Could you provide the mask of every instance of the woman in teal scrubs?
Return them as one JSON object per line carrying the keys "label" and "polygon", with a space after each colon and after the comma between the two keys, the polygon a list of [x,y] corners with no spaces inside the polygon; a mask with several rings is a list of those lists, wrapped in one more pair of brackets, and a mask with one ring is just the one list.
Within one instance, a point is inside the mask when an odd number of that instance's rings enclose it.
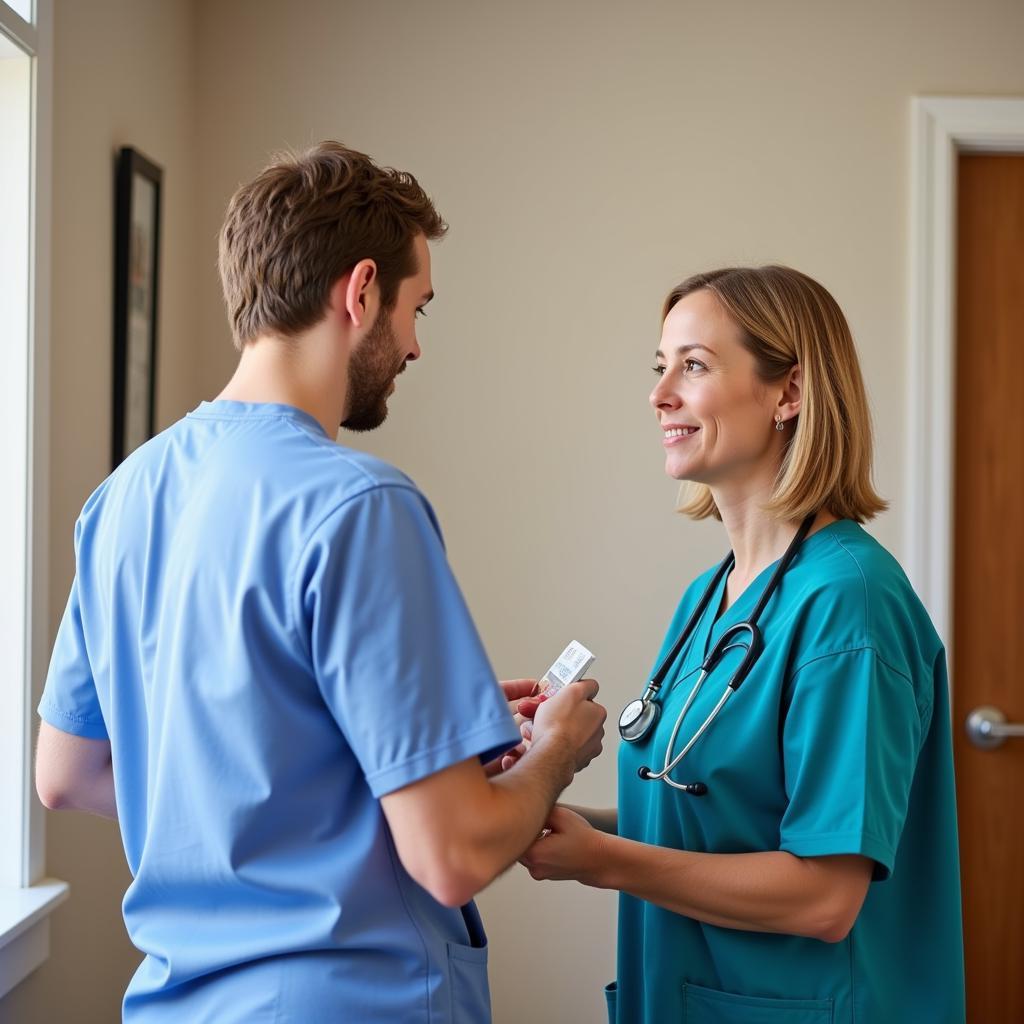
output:
{"label": "woman in teal scrubs", "polygon": [[[652,404],[662,431],[667,474],[690,485],[681,512],[722,520],[735,561],[721,573],[709,570],[686,589],[655,665],[661,665],[692,618],[690,636],[670,663],[656,698],[661,714],[646,736],[620,745],[618,810],[555,808],[546,833],[523,859],[536,879],[568,879],[620,891],[618,981],[607,988],[610,1020],[622,1024],[857,1024],[964,1021],[964,981],[954,785],[945,658],[941,641],[896,560],[860,527],[885,507],[871,485],[871,428],[861,373],[846,320],[833,298],[818,282],[785,267],[713,271],[685,280],[666,299]],[[700,666],[724,631],[749,618],[802,523],[808,528],[757,619],[764,646],[746,678],[667,776],[686,792],[655,776],[683,750],[719,701],[746,652],[727,650],[697,690],[672,743],[673,730],[700,676]]]}

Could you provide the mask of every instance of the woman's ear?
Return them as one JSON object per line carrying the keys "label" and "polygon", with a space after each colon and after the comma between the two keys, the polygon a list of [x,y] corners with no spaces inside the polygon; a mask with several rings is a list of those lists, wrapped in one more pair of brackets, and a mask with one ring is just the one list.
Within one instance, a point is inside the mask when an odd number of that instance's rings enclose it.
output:
{"label": "woman's ear", "polygon": [[780,396],[774,414],[777,421],[779,416],[784,423],[798,416],[801,410],[802,394],[802,371],[800,365],[796,364],[790,370],[785,378]]}

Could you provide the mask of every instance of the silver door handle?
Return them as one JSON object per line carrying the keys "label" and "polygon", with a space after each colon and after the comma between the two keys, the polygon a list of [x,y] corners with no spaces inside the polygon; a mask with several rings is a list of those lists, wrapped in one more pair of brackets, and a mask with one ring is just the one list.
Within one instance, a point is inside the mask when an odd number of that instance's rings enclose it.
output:
{"label": "silver door handle", "polygon": [[1024,737],[1024,724],[1007,723],[1005,713],[992,706],[981,706],[972,711],[966,719],[965,726],[968,737],[975,746],[981,749],[991,750],[1001,746],[1008,737]]}

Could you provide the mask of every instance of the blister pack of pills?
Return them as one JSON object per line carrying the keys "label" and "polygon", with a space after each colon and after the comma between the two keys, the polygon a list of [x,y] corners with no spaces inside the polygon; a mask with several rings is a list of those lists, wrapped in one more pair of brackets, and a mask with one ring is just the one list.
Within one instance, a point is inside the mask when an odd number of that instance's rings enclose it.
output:
{"label": "blister pack of pills", "polygon": [[594,661],[596,657],[578,642],[572,641],[540,680],[541,691],[548,696],[552,696],[564,686],[582,679]]}

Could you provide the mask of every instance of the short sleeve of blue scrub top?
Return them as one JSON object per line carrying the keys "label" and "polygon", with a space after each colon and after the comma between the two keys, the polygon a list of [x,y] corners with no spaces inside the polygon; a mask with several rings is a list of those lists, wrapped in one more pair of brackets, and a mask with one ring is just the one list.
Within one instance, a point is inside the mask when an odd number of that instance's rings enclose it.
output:
{"label": "short sleeve of blue scrub top", "polygon": [[476,630],[465,626],[471,621],[461,593],[454,581],[435,525],[419,494],[408,488],[387,487],[371,490],[329,516],[309,541],[299,571],[300,614],[321,692],[356,756],[373,794],[379,797],[476,754],[485,762],[518,742]]}
{"label": "short sleeve of blue scrub top", "polygon": [[47,685],[39,710],[41,717],[57,729],[87,739],[105,740],[109,739],[92,673],[83,627],[77,575],[72,584],[67,604],[58,631],[50,662]]}

